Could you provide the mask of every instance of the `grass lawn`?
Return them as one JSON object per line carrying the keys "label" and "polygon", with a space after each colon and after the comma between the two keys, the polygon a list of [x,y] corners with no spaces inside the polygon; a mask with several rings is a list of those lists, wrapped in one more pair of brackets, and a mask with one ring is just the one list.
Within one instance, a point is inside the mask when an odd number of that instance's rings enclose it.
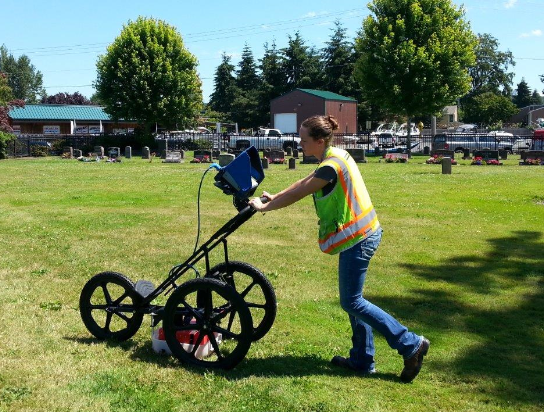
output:
{"label": "grass lawn", "polygon": [[[425,157],[416,157],[407,164],[387,164],[374,159],[360,166],[384,230],[384,239],[367,275],[366,298],[390,312],[411,329],[433,342],[419,377],[409,386],[399,382],[402,360],[376,333],[376,365],[380,373],[366,379],[330,366],[329,361],[336,354],[347,355],[350,347],[350,322],[338,304],[337,258],[320,253],[316,240],[317,222],[310,197],[291,207],[263,215],[258,214],[229,238],[229,258],[246,261],[260,268],[274,285],[278,299],[278,316],[269,334],[252,345],[245,360],[232,371],[209,371],[185,367],[172,358],[152,352],[148,317],[134,338],[124,343],[104,343],[91,338],[78,313],[78,298],[84,284],[93,274],[107,270],[120,271],[132,279],[164,280],[171,266],[185,260],[192,253],[196,234],[196,194],[205,165],[152,163],[136,158],[117,164],[80,162],[56,158],[0,161],[0,412],[9,411],[323,411],[542,411],[544,405],[544,167],[523,167],[510,159],[502,166],[470,166],[462,160],[451,175],[442,175],[440,165],[424,165]],[[215,188],[211,172],[204,182],[201,203],[203,240],[235,213],[230,199]],[[308,174],[315,166],[298,164],[294,171],[283,165],[271,165],[261,188],[273,192]],[[212,264],[222,260],[221,253],[214,253]]]}

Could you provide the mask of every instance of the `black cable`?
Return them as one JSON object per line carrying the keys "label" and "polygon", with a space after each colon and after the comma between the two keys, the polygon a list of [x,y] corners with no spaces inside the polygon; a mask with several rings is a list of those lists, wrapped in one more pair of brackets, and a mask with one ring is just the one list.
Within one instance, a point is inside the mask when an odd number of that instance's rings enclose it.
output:
{"label": "black cable", "polygon": [[214,166],[210,166],[203,174],[200,183],[198,191],[197,200],[197,235],[194,249],[193,254],[196,253],[196,252],[198,245],[200,234],[200,200],[201,188],[205,177],[209,170],[210,171],[213,167]]}

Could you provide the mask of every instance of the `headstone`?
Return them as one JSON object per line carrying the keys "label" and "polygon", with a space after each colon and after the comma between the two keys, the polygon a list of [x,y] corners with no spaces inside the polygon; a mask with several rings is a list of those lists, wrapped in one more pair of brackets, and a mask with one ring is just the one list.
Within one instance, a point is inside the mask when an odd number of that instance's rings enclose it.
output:
{"label": "headstone", "polygon": [[445,157],[449,157],[453,159],[454,159],[455,152],[452,150],[441,149],[437,149],[432,152],[433,157],[435,155]]}
{"label": "headstone", "polygon": [[78,158],[83,156],[82,150],[78,149],[74,149],[73,152],[73,157]]}
{"label": "headstone", "polygon": [[283,150],[271,150],[268,156],[265,156],[270,160],[268,161],[274,164],[283,164],[285,161],[285,154]]}
{"label": "headstone", "polygon": [[261,159],[261,161],[263,169],[268,169],[269,163],[268,158],[265,157]]}
{"label": "headstone", "polygon": [[499,150],[499,156],[501,160],[507,160],[508,155],[508,151],[506,150]]}
{"label": "headstone", "polygon": [[142,159],[150,159],[150,151],[149,147],[145,146],[142,149]]}
{"label": "headstone", "polygon": [[64,147],[63,150],[63,157],[72,158],[74,157],[73,148],[71,147]]}
{"label": "headstone", "polygon": [[318,164],[319,162],[319,160],[314,156],[308,156],[303,153],[303,158],[302,163],[305,164]]}
{"label": "headstone", "polygon": [[299,153],[298,149],[293,149],[293,157],[296,159],[300,158],[299,157]]}
{"label": "headstone", "polygon": [[212,150],[212,157],[213,159],[217,159],[221,153],[220,150]]}
{"label": "headstone", "polygon": [[295,158],[290,158],[289,161],[289,169],[295,169],[296,167],[296,162]]}
{"label": "headstone", "polygon": [[221,154],[219,157],[219,164],[222,168],[223,167],[227,165],[235,159],[235,155],[233,154]]}
{"label": "headstone", "polygon": [[126,146],[125,149],[125,158],[130,159],[132,156],[132,150],[131,146]]}
{"label": "headstone", "polygon": [[452,165],[451,158],[449,157],[444,157],[442,160],[441,164],[442,166],[442,174],[451,174],[452,170]]}
{"label": "headstone", "polygon": [[288,146],[286,149],[286,155],[288,156],[292,156],[292,153],[293,151],[291,146]]}
{"label": "headstone", "polygon": [[117,158],[121,156],[121,151],[119,147],[109,147],[108,150],[108,156],[112,158]]}
{"label": "headstone", "polygon": [[157,139],[158,147],[158,153],[160,153],[161,159],[165,159],[166,157],[166,153],[168,149],[168,140],[166,139],[159,139],[158,141]]}
{"label": "headstone", "polygon": [[470,149],[463,149],[463,160],[471,159],[470,158]]}
{"label": "headstone", "polygon": [[352,158],[358,163],[366,163],[365,150],[366,149],[354,148],[349,148],[345,150],[352,156]]}
{"label": "headstone", "polygon": [[184,150],[180,150],[179,152],[181,157],[181,159],[185,159],[185,152]]}
{"label": "headstone", "polygon": [[495,160],[499,160],[499,151],[497,150],[493,150],[487,149],[485,150],[478,150],[473,153],[475,158],[480,157],[484,160],[489,160],[493,159]]}
{"label": "headstone", "polygon": [[429,146],[425,146],[423,152],[424,155],[430,155],[430,148]]}
{"label": "headstone", "polygon": [[166,151],[165,161],[164,159],[163,163],[181,163],[181,155],[179,151]]}
{"label": "headstone", "polygon": [[271,153],[271,149],[269,148],[265,148],[263,151],[263,157],[269,158]]}
{"label": "headstone", "polygon": [[212,158],[212,152],[209,150],[195,150],[194,153],[194,159],[198,159],[201,162],[211,162]]}
{"label": "headstone", "polygon": [[101,146],[95,146],[93,150],[94,155],[101,157],[105,156],[104,155],[104,148]]}

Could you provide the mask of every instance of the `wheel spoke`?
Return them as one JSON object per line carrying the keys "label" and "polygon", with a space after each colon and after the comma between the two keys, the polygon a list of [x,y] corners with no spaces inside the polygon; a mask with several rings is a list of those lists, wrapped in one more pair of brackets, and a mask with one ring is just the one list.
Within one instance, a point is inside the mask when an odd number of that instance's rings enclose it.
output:
{"label": "wheel spoke", "polygon": [[109,306],[107,305],[88,305],[88,308],[92,310],[97,310],[99,309],[104,310]]}
{"label": "wheel spoke", "polygon": [[111,322],[113,314],[111,312],[107,312],[106,321],[104,328],[107,332],[111,332],[110,327]]}
{"label": "wheel spoke", "polygon": [[227,316],[227,315],[232,313],[233,308],[229,306],[222,309],[219,313],[210,319],[211,322],[216,323],[217,323]]}
{"label": "wheel spoke", "polygon": [[260,304],[248,302],[246,302],[247,306],[250,308],[255,308],[266,309],[266,304]]}
{"label": "wheel spoke", "polygon": [[206,335],[200,332],[199,330],[199,335],[192,349],[191,354],[194,358],[196,352],[198,349],[202,341]]}
{"label": "wheel spoke", "polygon": [[111,305],[111,301],[112,302],[110,294],[107,288],[107,282],[103,283],[102,282],[101,287],[102,287],[105,299],[108,304]]}
{"label": "wheel spoke", "polygon": [[238,338],[241,336],[238,334],[236,334],[232,332],[229,330],[222,328],[219,326],[216,325],[212,327],[213,332],[218,332],[227,337],[230,338],[238,340]]}
{"label": "wheel spoke", "polygon": [[202,315],[196,311],[195,310],[192,306],[187,303],[183,298],[180,303],[188,310],[190,311],[195,318],[201,321],[202,321]]}
{"label": "wheel spoke", "polygon": [[213,308],[212,295],[210,290],[206,290],[201,292],[204,293],[204,318],[206,319],[210,319],[212,315]]}
{"label": "wheel spoke", "polygon": [[244,298],[249,292],[257,283],[254,280],[244,291],[239,294]]}
{"label": "wheel spoke", "polygon": [[116,315],[122,319],[127,323],[127,325],[130,323],[131,319],[129,318],[124,314],[120,312],[115,312]]}
{"label": "wheel spoke", "polygon": [[125,298],[129,296],[129,292],[125,290],[125,293],[122,295],[117,299],[113,302],[112,301],[112,305],[117,305],[121,303]]}
{"label": "wheel spoke", "polygon": [[228,330],[230,331],[231,328],[233,323],[236,312],[232,311],[230,314],[229,321],[227,327]]}
{"label": "wheel spoke", "polygon": [[219,346],[216,340],[215,335],[213,332],[209,332],[207,335],[218,358],[218,360],[222,360],[224,358],[221,353],[219,349]]}

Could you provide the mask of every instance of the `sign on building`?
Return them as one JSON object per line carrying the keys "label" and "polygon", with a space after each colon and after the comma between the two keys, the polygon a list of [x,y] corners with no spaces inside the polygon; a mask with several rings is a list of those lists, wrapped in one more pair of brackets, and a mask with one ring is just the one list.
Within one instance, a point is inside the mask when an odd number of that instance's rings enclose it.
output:
{"label": "sign on building", "polygon": [[89,132],[89,127],[87,126],[77,126],[75,129],[74,133],[77,134],[88,134]]}
{"label": "sign on building", "polygon": [[46,135],[56,135],[60,134],[60,126],[56,125],[44,125],[43,128],[43,134]]}

